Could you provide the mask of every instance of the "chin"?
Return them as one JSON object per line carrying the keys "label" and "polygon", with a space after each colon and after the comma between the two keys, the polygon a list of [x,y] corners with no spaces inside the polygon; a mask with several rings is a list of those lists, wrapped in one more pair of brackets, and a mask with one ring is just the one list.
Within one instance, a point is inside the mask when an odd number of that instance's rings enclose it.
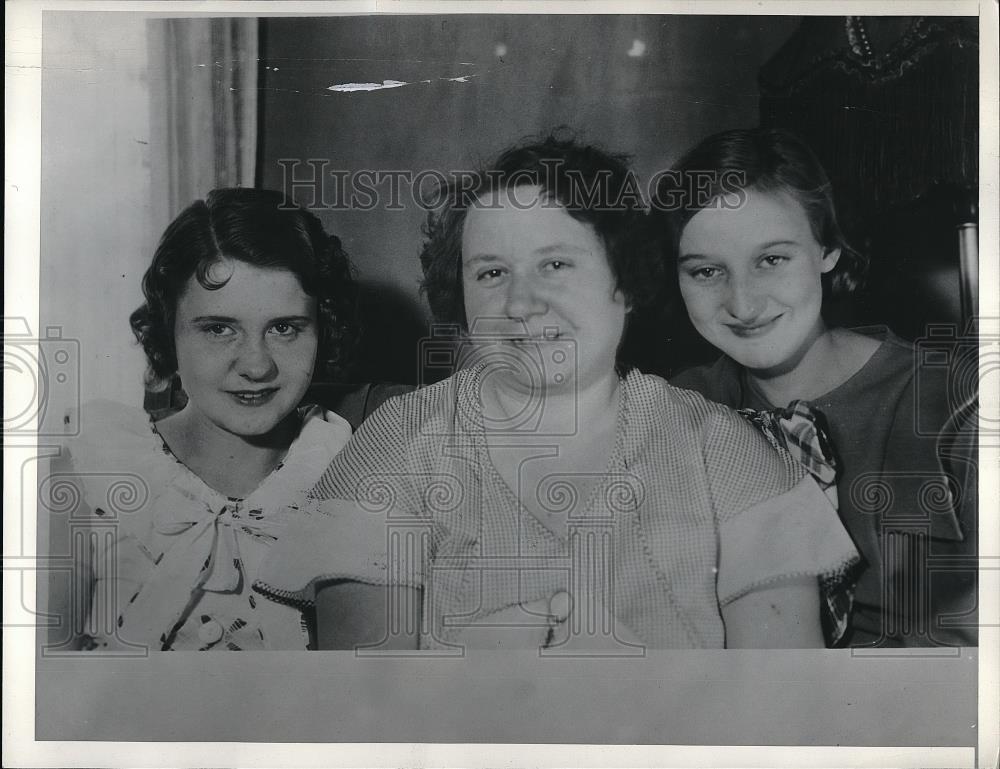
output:
{"label": "chin", "polygon": [[743,350],[723,351],[731,358],[746,369],[764,374],[781,372],[789,367],[789,361],[795,359],[793,355],[774,350]]}
{"label": "chin", "polygon": [[248,422],[243,420],[239,421],[233,420],[226,426],[227,430],[235,435],[245,438],[259,438],[265,436],[274,430],[280,422],[280,420],[269,420],[265,422],[258,421]]}
{"label": "chin", "polygon": [[287,410],[277,410],[268,414],[250,415],[230,414],[228,419],[223,424],[224,428],[236,435],[246,438],[259,438],[267,435],[280,426],[292,409]]}

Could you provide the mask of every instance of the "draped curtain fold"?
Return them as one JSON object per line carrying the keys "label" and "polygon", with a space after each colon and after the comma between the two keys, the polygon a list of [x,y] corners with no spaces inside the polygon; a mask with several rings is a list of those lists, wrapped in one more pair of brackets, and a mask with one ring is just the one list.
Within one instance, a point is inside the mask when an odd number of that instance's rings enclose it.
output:
{"label": "draped curtain fold", "polygon": [[254,186],[257,143],[258,21],[254,19],[230,18],[187,18],[158,20],[149,24],[151,64],[163,72],[161,87],[152,94],[153,121],[164,157],[158,174],[154,168],[154,180],[170,217],[174,216],[192,201],[203,197],[214,187]]}

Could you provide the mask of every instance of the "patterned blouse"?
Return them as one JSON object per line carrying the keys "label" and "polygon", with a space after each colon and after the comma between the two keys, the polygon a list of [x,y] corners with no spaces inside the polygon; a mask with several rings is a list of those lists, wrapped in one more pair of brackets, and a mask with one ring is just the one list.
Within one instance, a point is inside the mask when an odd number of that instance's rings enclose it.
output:
{"label": "patterned blouse", "polygon": [[294,605],[310,605],[318,581],[346,577],[377,584],[406,584],[423,586],[422,649],[459,647],[464,629],[486,623],[499,610],[550,596],[557,591],[598,597],[590,606],[605,608],[604,625],[622,623],[653,648],[723,648],[726,634],[719,608],[753,590],[789,578],[835,573],[856,558],[856,552],[826,496],[795,462],[786,462],[753,427],[734,412],[651,376],[632,371],[622,382],[615,445],[609,464],[587,500],[574,497],[572,479],[551,476],[543,481],[533,504],[568,517],[567,536],[555,534],[523,506],[490,460],[479,397],[483,371],[482,364],[425,389],[387,401],[364,425],[323,475],[313,494],[318,502],[268,555],[257,586],[261,592]]}
{"label": "patterned blouse", "polygon": [[242,499],[228,497],[210,487],[172,455],[145,412],[106,402],[93,402],[82,407],[82,434],[64,447],[58,471],[49,477],[51,498],[75,501],[60,516],[68,525],[76,577],[72,589],[78,593],[92,585],[92,606],[88,617],[78,619],[90,649],[142,654],[145,650],[306,649],[310,638],[301,612],[263,599],[250,589],[264,556],[298,513],[307,493],[351,435],[350,425],[331,414],[325,419],[317,407],[301,410],[302,427],[281,464],[253,492]]}

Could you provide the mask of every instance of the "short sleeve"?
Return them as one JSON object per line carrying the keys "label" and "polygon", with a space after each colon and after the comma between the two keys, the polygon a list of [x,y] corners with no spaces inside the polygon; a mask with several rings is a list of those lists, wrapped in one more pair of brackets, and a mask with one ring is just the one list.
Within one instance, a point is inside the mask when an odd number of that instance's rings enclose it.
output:
{"label": "short sleeve", "polygon": [[791,578],[839,573],[859,557],[854,545],[827,496],[801,466],[789,461],[770,445],[763,436],[735,413],[720,414],[705,444],[706,469],[710,481],[718,528],[719,554],[717,590],[720,604],[724,605],[757,588]]}
{"label": "short sleeve", "polygon": [[39,511],[48,515],[51,523],[88,540],[93,539],[105,544],[145,529],[149,501],[176,471],[176,463],[165,455],[151,428],[148,416],[140,410],[107,401],[91,401],[82,406],[71,421],[81,426],[79,435],[65,437],[39,484]]}
{"label": "short sleeve", "polygon": [[275,600],[306,607],[314,604],[316,587],[326,581],[341,579],[376,584],[422,585],[432,547],[432,522],[424,516],[420,480],[427,477],[413,448],[418,426],[404,420],[414,410],[405,408],[399,399],[391,399],[381,406],[361,427],[322,475],[302,509],[275,544],[262,565],[254,589]]}
{"label": "short sleeve", "polygon": [[790,578],[839,574],[859,557],[852,541],[826,496],[811,477],[805,477],[790,490],[751,506],[722,522],[719,527],[720,561],[717,587],[720,605],[725,605],[755,589]]}
{"label": "short sleeve", "polygon": [[706,472],[717,517],[720,524],[750,506],[791,489],[808,473],[786,453],[780,452],[754,427],[735,412],[720,408],[714,414],[704,445],[704,457]]}

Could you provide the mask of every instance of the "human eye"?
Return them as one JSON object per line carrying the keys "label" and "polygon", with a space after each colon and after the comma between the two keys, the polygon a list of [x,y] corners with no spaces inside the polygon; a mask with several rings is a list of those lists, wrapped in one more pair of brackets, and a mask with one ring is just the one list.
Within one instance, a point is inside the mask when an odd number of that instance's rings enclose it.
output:
{"label": "human eye", "polygon": [[271,330],[276,336],[287,338],[295,338],[303,329],[303,325],[292,321],[278,321],[271,325]]}
{"label": "human eye", "polygon": [[544,269],[551,271],[559,271],[564,269],[570,266],[569,263],[564,260],[558,259],[553,259],[545,264]]}
{"label": "human eye", "polygon": [[760,258],[760,265],[767,267],[776,267],[789,260],[788,256],[780,254],[766,254]]}
{"label": "human eye", "polygon": [[476,275],[477,281],[486,282],[494,281],[498,279],[503,275],[504,271],[502,268],[496,267],[480,270]]}
{"label": "human eye", "polygon": [[215,338],[225,338],[233,335],[235,332],[233,328],[227,324],[215,322],[204,324],[201,328],[202,330],[207,336]]}
{"label": "human eye", "polygon": [[717,267],[709,265],[704,265],[691,268],[686,271],[688,276],[695,281],[704,282],[710,281],[719,277],[722,271]]}

